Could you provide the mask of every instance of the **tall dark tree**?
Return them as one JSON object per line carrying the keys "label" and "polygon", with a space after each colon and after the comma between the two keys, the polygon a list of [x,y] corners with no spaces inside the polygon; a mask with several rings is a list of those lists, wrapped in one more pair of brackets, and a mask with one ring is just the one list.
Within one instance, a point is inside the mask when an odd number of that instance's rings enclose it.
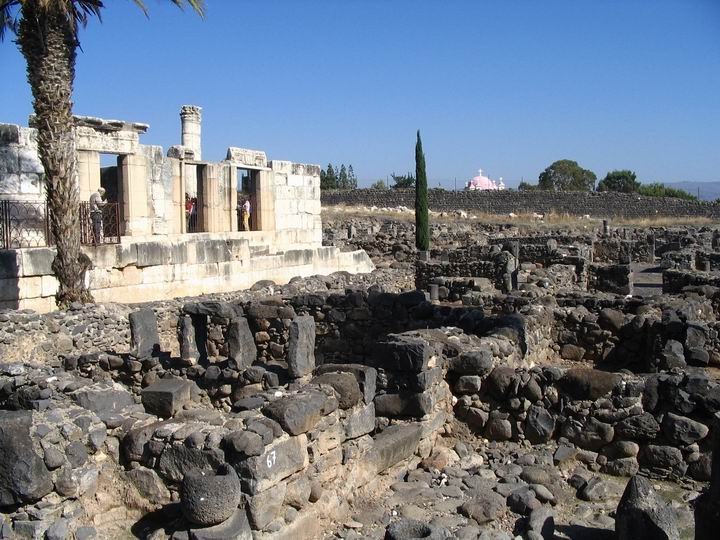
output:
{"label": "tall dark tree", "polygon": [[[79,209],[79,188],[77,182],[77,161],[73,129],[72,96],[75,75],[76,53],[79,46],[79,28],[86,25],[89,19],[100,16],[105,5],[103,0],[0,0],[0,40],[8,30],[17,34],[17,43],[27,63],[27,77],[31,88],[38,135],[38,154],[43,165],[51,231],[57,251],[51,267],[60,284],[55,300],[61,309],[76,301],[85,302],[92,301],[92,297],[84,282],[84,274],[89,264],[89,258],[81,252]],[[198,13],[203,13],[203,0],[187,0]],[[178,6],[185,4],[185,0],[171,0]],[[142,0],[134,0],[136,4],[145,10]]]}
{"label": "tall dark tree", "polygon": [[403,189],[414,188],[416,180],[412,173],[408,172],[407,174],[403,175],[397,175],[394,173],[391,174],[391,177],[394,183],[392,187],[395,189]]}
{"label": "tall dark tree", "polygon": [[584,169],[579,166],[577,162],[570,160],[560,160],[553,163],[542,172],[539,176],[538,188],[543,190],[558,191],[592,191],[596,180],[596,176],[592,171]]}
{"label": "tall dark tree", "polygon": [[347,169],[345,165],[341,163],[340,171],[338,177],[338,188],[344,190],[349,189],[349,181]]}
{"label": "tall dark tree", "polygon": [[600,191],[611,191],[629,193],[636,193],[640,187],[640,182],[637,181],[636,175],[633,171],[627,170],[616,170],[607,173],[606,177],[598,183],[597,190]]}
{"label": "tall dark tree", "polygon": [[326,171],[321,170],[320,176],[321,182],[321,190],[332,190],[338,188],[338,183],[336,174],[335,170],[332,165],[333,164],[328,164]]}
{"label": "tall dark tree", "polygon": [[429,249],[430,240],[429,227],[428,193],[425,158],[419,129],[418,129],[415,153],[416,168],[415,199],[416,240],[416,246],[418,250],[425,251]]}
{"label": "tall dark tree", "polygon": [[348,165],[348,175],[349,189],[357,189],[357,178],[354,172],[352,165]]}

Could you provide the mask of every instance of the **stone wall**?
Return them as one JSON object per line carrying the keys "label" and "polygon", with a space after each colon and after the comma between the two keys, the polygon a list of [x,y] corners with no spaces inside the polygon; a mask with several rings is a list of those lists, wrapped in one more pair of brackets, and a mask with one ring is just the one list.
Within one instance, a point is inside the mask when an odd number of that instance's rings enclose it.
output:
{"label": "stone wall", "polygon": [[9,196],[16,200],[37,200],[41,198],[44,192],[42,177],[44,170],[37,154],[37,138],[36,131],[32,129],[15,125],[0,124],[0,197],[5,198]]}
{"label": "stone wall", "polygon": [[507,291],[512,289],[512,276],[517,268],[517,260],[508,251],[501,251],[499,247],[495,245],[494,249],[474,248],[463,250],[453,250],[447,260],[419,261],[415,265],[416,279],[416,288],[423,290],[429,290],[430,285],[435,283],[435,278],[464,277],[487,278],[494,284],[497,289]]}
{"label": "stone wall", "polygon": [[519,370],[498,366],[486,375],[476,370],[458,369],[451,373],[454,392],[461,395],[456,409],[459,417],[465,419],[471,427],[491,440],[527,441],[537,445],[561,437],[561,441],[553,456],[557,466],[574,459],[584,462],[592,469],[618,476],[633,476],[642,468],[645,473],[662,478],[679,478],[687,475],[706,482],[710,477],[709,431],[719,406],[717,386],[713,386],[706,375],[685,373],[644,376],[623,375],[585,368],[540,368]]}
{"label": "stone wall", "polygon": [[720,276],[714,274],[689,270],[670,269],[663,271],[663,293],[670,294],[676,294],[691,290],[700,292],[703,291],[714,291],[720,288]]}
{"label": "stone wall", "polygon": [[[121,235],[140,237],[151,235],[181,234],[189,232],[185,196],[197,197],[197,215],[196,230],[208,233],[230,233],[238,231],[237,171],[241,168],[253,170],[252,194],[253,231],[274,232],[276,246],[283,249],[319,248],[322,241],[319,176],[319,166],[275,160],[269,162],[264,152],[234,148],[228,149],[226,160],[213,163],[199,160],[200,133],[199,116],[191,131],[194,147],[172,146],[166,155],[162,147],[140,144],[140,137],[150,127],[145,124],[76,116],[74,130],[78,165],[76,178],[81,202],[87,202],[91,194],[101,187],[101,154],[111,154],[117,157],[117,165],[106,169],[108,203],[118,203]],[[44,199],[43,168],[38,156],[35,128],[0,123],[0,199],[40,202]],[[43,245],[47,242],[39,239],[33,245]]]}
{"label": "stone wall", "polygon": [[[264,279],[286,284],[292,277],[334,273],[338,271],[369,272],[375,268],[364,251],[342,252],[336,247],[320,247],[282,251],[276,249],[275,233],[258,233],[249,236],[244,233],[183,235],[175,238],[166,236],[151,240],[135,240],[116,245],[88,246],[85,250],[93,264],[86,277],[96,300],[103,302],[121,301],[125,303],[135,303],[176,297],[243,290]],[[55,248],[27,248],[25,249],[0,251],[0,308],[31,309],[45,313],[55,309],[55,295],[58,284],[51,267],[55,254]],[[303,235],[309,231],[297,229],[296,245],[303,246]],[[284,230],[282,243],[287,242],[293,237],[290,230]]]}
{"label": "stone wall", "polygon": [[[654,218],[660,216],[683,216],[720,218],[720,206],[712,203],[689,201],[678,199],[645,197],[633,194],[593,192],[493,191],[461,191],[429,190],[429,210],[448,212],[463,210],[495,214],[550,213],[597,217]],[[389,189],[385,190],[364,189],[348,191],[327,191],[322,193],[322,205],[338,205],[388,207],[404,206],[414,208],[414,191]]]}

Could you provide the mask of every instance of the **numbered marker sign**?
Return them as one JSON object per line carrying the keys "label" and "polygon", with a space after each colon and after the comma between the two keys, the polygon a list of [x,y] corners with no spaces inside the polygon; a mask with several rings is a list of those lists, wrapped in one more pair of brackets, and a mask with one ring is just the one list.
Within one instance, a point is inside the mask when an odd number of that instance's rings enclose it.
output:
{"label": "numbered marker sign", "polygon": [[276,461],[276,452],[277,451],[273,450],[267,454],[266,457],[266,462],[268,469],[270,469],[275,465]]}

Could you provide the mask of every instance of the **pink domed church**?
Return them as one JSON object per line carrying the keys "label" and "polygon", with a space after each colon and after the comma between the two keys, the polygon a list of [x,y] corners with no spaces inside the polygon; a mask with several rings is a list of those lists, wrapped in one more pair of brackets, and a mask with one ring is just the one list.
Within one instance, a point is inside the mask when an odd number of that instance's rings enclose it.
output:
{"label": "pink domed church", "polygon": [[497,183],[488,177],[483,175],[482,169],[477,170],[479,174],[466,183],[466,189],[471,191],[480,190],[504,190],[505,186],[501,176]]}

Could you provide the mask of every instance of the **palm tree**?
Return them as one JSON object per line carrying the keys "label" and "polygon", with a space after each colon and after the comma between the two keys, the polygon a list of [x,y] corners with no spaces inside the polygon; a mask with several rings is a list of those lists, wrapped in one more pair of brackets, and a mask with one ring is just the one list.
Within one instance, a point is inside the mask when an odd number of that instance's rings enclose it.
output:
{"label": "palm tree", "polygon": [[[90,267],[90,260],[81,250],[79,212],[79,192],[76,175],[77,164],[73,132],[72,96],[79,29],[93,17],[101,18],[101,11],[105,6],[103,0],[0,0],[0,41],[8,30],[17,35],[17,44],[27,63],[27,76],[32,92],[38,138],[39,156],[44,168],[50,228],[57,250],[52,269],[59,282],[56,304],[62,309],[67,308],[73,301],[92,302],[92,297],[84,282],[85,271]],[[204,10],[204,0],[187,0],[188,4],[202,17]],[[175,5],[182,7],[186,0],[171,0]],[[133,1],[147,14],[142,0]]]}

